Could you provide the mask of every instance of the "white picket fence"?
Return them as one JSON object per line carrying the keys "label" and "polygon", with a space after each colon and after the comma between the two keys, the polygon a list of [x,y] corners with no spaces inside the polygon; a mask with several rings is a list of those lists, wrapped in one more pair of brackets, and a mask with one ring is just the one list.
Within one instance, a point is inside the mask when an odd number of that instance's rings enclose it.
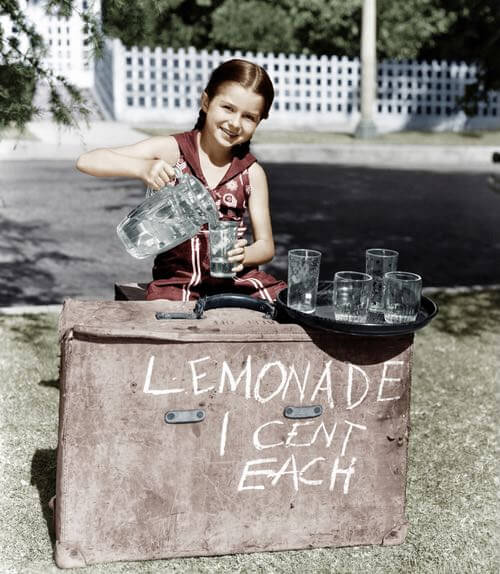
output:
{"label": "white picket fence", "polygon": [[[249,59],[265,67],[273,82],[276,94],[270,116],[264,125],[277,129],[300,129],[353,131],[360,118],[360,63],[358,59],[318,56],[206,51],[197,51],[193,48],[174,50],[139,48],[126,49],[119,40],[107,40],[104,58],[96,63],[96,92],[112,117],[118,120],[139,124],[164,124],[184,126],[194,124],[198,113],[200,95],[207,83],[212,70],[224,61],[234,57]],[[466,85],[475,80],[476,66],[450,62],[381,61],[378,66],[378,88],[374,117],[378,130],[383,132],[404,129],[458,130],[467,127],[473,129],[495,129],[500,127],[500,93],[491,93],[488,104],[481,104],[478,116],[468,119],[456,109],[456,103],[463,94]]]}

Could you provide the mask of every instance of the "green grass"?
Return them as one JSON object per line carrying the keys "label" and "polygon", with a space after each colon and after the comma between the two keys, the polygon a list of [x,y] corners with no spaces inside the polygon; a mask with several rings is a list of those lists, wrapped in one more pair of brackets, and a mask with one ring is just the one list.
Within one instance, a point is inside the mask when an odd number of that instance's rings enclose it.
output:
{"label": "green grass", "polygon": [[[389,547],[380,546],[312,550],[98,565],[85,568],[85,573],[234,573],[451,574],[498,573],[496,510],[496,471],[495,438],[496,424],[495,379],[500,371],[500,292],[490,291],[470,294],[436,294],[431,297],[440,304],[440,312],[433,322],[416,335],[412,387],[407,510],[410,526],[405,544]],[[0,531],[0,572],[42,574],[59,572],[52,560],[53,531],[48,502],[55,491],[55,451],[57,443],[58,372],[57,315],[0,316],[0,379],[1,439],[0,511],[3,527]]]}
{"label": "green grass", "polygon": [[[353,135],[344,133],[302,130],[281,131],[268,129],[264,126],[257,130],[252,140],[253,143],[278,144],[286,143],[307,144],[341,144],[370,145],[374,143],[383,144],[430,145],[466,145],[496,146],[500,148],[500,130],[492,131],[445,132],[403,131],[379,135],[375,139],[365,140],[356,139]],[[179,128],[137,125],[135,129],[149,135],[169,135],[183,130]]]}

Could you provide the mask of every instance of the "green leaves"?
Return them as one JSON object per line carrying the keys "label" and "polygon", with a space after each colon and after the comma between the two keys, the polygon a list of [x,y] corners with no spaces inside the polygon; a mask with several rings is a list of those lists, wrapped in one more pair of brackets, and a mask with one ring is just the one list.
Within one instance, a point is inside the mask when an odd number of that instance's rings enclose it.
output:
{"label": "green leaves", "polygon": [[[0,14],[6,17],[0,25],[0,129],[13,126],[22,132],[27,122],[40,115],[43,110],[37,108],[33,102],[38,83],[46,83],[49,91],[49,104],[48,109],[56,123],[78,127],[79,120],[86,120],[90,112],[79,89],[68,81],[64,76],[58,75],[43,62],[47,49],[41,35],[37,33],[33,24],[29,23],[24,12],[15,0],[0,0]],[[94,14],[89,9],[78,12],[84,25],[88,31],[88,42],[94,55],[98,55],[102,50],[104,40],[99,23]],[[46,7],[48,12],[68,19],[77,11],[77,3],[72,0],[47,0]],[[13,27],[13,34],[4,34]]]}
{"label": "green leaves", "polygon": [[74,6],[74,0],[45,0],[45,9],[47,13],[59,16],[65,18],[70,18],[73,12]]}
{"label": "green leaves", "polygon": [[293,37],[293,23],[291,17],[283,8],[261,0],[250,0],[243,3],[238,0],[227,0],[212,13],[212,30],[210,36],[215,48],[258,52],[256,51],[280,53],[298,50],[298,44]]}
{"label": "green leaves", "polygon": [[6,128],[12,123],[22,132],[25,125],[37,114],[38,110],[33,106],[32,102],[35,91],[36,83],[36,74],[33,66],[27,65],[20,63],[14,63],[9,65],[5,64],[0,65],[0,130]]}
{"label": "green leaves", "polygon": [[49,84],[50,88],[49,95],[49,108],[55,122],[61,125],[70,126],[78,128],[78,119],[86,121],[90,113],[90,109],[86,104],[85,100],[79,89],[62,76],[56,76],[57,84],[53,83]]}
{"label": "green leaves", "polygon": [[293,26],[293,36],[299,48],[299,52],[308,53],[354,57],[359,56],[361,13],[361,0],[353,0],[349,1],[341,0],[280,0],[280,4],[289,12]]}
{"label": "green leaves", "polygon": [[442,6],[442,0],[407,0],[403,3],[392,0],[379,0],[378,5],[377,20],[378,24],[377,29],[378,34],[377,47],[379,58],[398,59],[418,59],[422,48],[432,44],[433,38],[449,29],[457,16],[453,13],[448,13]]}

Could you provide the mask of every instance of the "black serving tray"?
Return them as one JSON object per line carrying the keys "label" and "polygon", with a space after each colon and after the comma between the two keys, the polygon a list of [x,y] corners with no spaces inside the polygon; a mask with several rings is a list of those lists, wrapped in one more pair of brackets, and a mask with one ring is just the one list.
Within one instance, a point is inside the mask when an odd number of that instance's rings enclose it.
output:
{"label": "black serving tray", "polygon": [[282,290],[278,295],[275,303],[278,316],[285,315],[292,321],[314,329],[321,329],[344,334],[359,336],[395,336],[413,333],[427,325],[438,313],[438,305],[426,296],[422,296],[420,308],[416,320],[410,323],[390,324],[384,322],[383,313],[369,313],[368,322],[360,324],[336,321],[331,302],[332,282],[320,282],[318,288],[317,305],[315,313],[311,314],[303,313],[287,306],[287,289]]}

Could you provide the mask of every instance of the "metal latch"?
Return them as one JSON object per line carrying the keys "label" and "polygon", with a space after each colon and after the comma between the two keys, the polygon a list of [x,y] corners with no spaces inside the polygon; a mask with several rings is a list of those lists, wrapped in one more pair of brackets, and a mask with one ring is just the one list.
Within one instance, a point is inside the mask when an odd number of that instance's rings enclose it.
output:
{"label": "metal latch", "polygon": [[192,312],[156,312],[155,316],[157,320],[182,319],[202,319],[205,308],[206,298],[200,298],[196,303]]}
{"label": "metal latch", "polygon": [[309,406],[287,406],[284,410],[284,416],[287,418],[295,419],[312,418],[320,416],[323,412],[323,409],[321,405],[311,405]]}
{"label": "metal latch", "polygon": [[202,297],[198,299],[192,311],[186,312],[163,312],[159,311],[155,313],[156,320],[185,319],[191,320],[203,318],[204,311],[222,308],[238,308],[249,309],[265,313],[268,318],[274,319],[276,315],[276,310],[273,304],[267,301],[236,293],[223,293],[214,295]]}
{"label": "metal latch", "polygon": [[165,414],[164,419],[167,424],[197,423],[203,421],[205,418],[205,411],[202,409],[194,409],[192,410],[177,410],[167,411]]}

